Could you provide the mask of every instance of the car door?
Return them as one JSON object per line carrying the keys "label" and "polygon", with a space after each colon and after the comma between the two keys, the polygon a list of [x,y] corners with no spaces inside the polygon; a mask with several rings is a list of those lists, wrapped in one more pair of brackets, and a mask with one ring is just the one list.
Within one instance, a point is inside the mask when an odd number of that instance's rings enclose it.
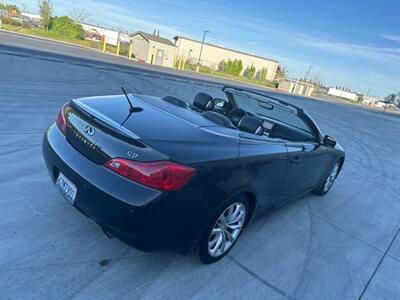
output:
{"label": "car door", "polygon": [[[226,94],[228,99],[233,103],[233,107],[241,109],[256,116],[264,121],[265,133],[270,140],[282,141],[285,146],[287,153],[287,165],[281,168],[285,171],[285,177],[281,186],[281,190],[275,204],[278,205],[289,200],[298,198],[306,194],[317,184],[325,172],[329,157],[329,151],[325,146],[321,145],[322,134],[312,119],[304,110],[289,103],[281,100],[274,96],[238,88],[224,87],[223,90]],[[272,189],[274,195],[269,195],[270,191],[264,189],[267,196],[275,196],[276,190]],[[281,170],[273,169],[279,171],[278,176],[282,175]]]}
{"label": "car door", "polygon": [[251,189],[255,193],[258,200],[258,211],[265,211],[274,206],[279,199],[281,189],[285,179],[286,174],[287,162],[288,157],[285,142],[281,141],[274,141],[265,137],[243,132],[240,134],[239,155],[239,160],[242,171],[240,174],[241,178]]}
{"label": "car door", "polygon": [[294,142],[286,141],[286,145],[288,153],[288,161],[286,177],[283,184],[281,194],[278,203],[279,204],[302,197],[318,184],[324,174],[329,157],[329,152],[326,147],[316,142]]}

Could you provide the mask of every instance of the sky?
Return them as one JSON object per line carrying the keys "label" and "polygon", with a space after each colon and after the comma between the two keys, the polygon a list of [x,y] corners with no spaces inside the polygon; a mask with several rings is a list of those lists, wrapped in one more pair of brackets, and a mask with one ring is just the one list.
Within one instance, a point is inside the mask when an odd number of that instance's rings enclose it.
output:
{"label": "sky", "polygon": [[[88,15],[87,22],[134,32],[139,30],[150,32],[158,28],[161,36],[172,39],[176,34],[201,40],[204,30],[210,30],[206,37],[206,42],[278,60],[289,71],[289,77],[302,77],[310,65],[312,66],[310,78],[320,80],[331,86],[342,86],[364,94],[383,96],[400,91],[400,0],[338,0],[334,1],[316,0],[301,1],[297,0],[254,0],[250,1],[226,0],[200,1],[192,0],[160,0],[156,1],[146,0],[137,1],[117,0],[112,1],[94,0],[53,0],[54,11],[56,15],[68,14],[71,8],[84,9]],[[37,12],[38,0],[11,0],[3,2],[16,3],[25,11]]]}

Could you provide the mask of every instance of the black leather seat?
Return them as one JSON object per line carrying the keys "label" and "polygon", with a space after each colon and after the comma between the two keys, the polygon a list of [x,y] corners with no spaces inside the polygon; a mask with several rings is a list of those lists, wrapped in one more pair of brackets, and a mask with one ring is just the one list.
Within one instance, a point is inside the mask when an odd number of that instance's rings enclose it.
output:
{"label": "black leather seat", "polygon": [[235,109],[229,113],[229,117],[231,121],[234,126],[238,127],[239,122],[246,114],[247,116],[247,112],[242,109]]}
{"label": "black leather seat", "polygon": [[259,119],[255,117],[248,115],[244,115],[240,120],[237,126],[240,130],[254,134],[259,135],[263,135],[263,122]]}
{"label": "black leather seat", "polygon": [[213,97],[205,93],[204,93],[201,92],[196,95],[194,100],[193,103],[193,107],[198,110],[201,111],[208,111],[213,109]]}
{"label": "black leather seat", "polygon": [[216,123],[225,127],[233,128],[237,128],[231,123],[230,119],[223,115],[217,112],[213,111],[207,111],[202,114],[202,116]]}

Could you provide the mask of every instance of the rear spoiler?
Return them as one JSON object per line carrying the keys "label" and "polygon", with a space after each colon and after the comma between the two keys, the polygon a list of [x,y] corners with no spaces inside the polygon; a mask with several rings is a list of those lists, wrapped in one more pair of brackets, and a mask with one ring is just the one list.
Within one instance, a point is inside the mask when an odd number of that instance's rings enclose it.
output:
{"label": "rear spoiler", "polygon": [[144,147],[144,145],[139,142],[140,137],[135,134],[121,125],[117,123],[103,114],[95,110],[78,99],[73,99],[70,103],[71,107],[76,111],[81,114],[88,116],[92,121],[97,123],[97,125],[103,128],[103,129],[119,136],[119,138],[129,143],[132,143],[139,147]]}

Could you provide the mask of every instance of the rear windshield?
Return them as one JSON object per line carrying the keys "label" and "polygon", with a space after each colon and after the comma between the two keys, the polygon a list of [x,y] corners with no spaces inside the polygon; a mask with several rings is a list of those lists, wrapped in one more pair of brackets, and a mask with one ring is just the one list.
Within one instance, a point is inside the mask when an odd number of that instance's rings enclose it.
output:
{"label": "rear windshield", "polygon": [[311,133],[310,129],[304,121],[293,111],[289,108],[283,107],[272,102],[267,102],[248,95],[234,93],[234,97],[239,108],[256,115],[260,117],[268,118],[273,121],[277,121],[288,125],[309,133]]}

